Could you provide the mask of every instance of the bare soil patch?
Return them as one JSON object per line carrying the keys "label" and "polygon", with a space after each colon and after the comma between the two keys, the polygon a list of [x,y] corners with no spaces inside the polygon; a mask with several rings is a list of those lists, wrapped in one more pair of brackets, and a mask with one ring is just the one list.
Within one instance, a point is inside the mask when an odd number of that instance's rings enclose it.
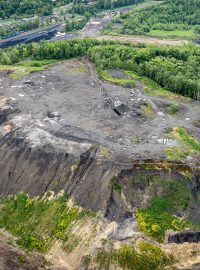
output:
{"label": "bare soil patch", "polygon": [[97,38],[100,40],[114,40],[122,42],[139,43],[149,44],[164,45],[172,45],[176,46],[177,45],[181,45],[188,44],[188,41],[186,40],[165,39],[157,38],[144,37],[136,36],[115,36],[107,35],[103,35]]}

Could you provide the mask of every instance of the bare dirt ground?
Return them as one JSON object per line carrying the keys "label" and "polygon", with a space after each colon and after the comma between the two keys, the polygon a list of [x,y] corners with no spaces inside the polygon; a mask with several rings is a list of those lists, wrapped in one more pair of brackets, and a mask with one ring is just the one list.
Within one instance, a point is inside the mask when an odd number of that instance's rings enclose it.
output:
{"label": "bare dirt ground", "polygon": [[102,31],[106,24],[110,22],[112,15],[107,15],[102,18],[94,18],[94,17],[90,19],[90,20],[82,30],[81,29],[80,36],[81,38],[90,37],[98,37],[100,36]]}
{"label": "bare dirt ground", "polygon": [[[161,159],[165,157],[164,150],[166,146],[175,146],[176,142],[167,141],[166,129],[170,127],[179,126],[184,127],[191,132],[194,136],[199,137],[199,128],[193,125],[194,121],[199,119],[200,109],[198,102],[180,99],[179,104],[180,111],[174,117],[165,111],[165,107],[170,105],[172,101],[165,97],[152,97],[146,94],[141,83],[138,82],[135,88],[127,88],[102,81],[100,87],[98,81],[96,81],[96,75],[91,65],[86,66],[82,63],[78,61],[66,61],[61,63],[57,64],[45,71],[31,74],[27,77],[16,81],[9,79],[8,75],[1,78],[1,94],[8,97],[17,103],[19,107],[25,115],[29,115],[35,122],[38,127],[48,132],[57,138],[68,139],[74,140],[78,142],[87,142],[101,145],[122,156],[133,159]],[[150,115],[145,115],[145,108],[150,106]],[[102,91],[101,87],[105,89],[107,97]],[[119,115],[113,108],[117,108],[121,115]],[[112,106],[107,106],[108,100]]]}
{"label": "bare dirt ground", "polygon": [[107,35],[103,35],[97,38],[100,40],[114,40],[122,42],[139,43],[149,44],[162,45],[181,45],[188,44],[188,41],[186,40],[164,39],[160,38],[142,37],[138,36],[115,36]]}

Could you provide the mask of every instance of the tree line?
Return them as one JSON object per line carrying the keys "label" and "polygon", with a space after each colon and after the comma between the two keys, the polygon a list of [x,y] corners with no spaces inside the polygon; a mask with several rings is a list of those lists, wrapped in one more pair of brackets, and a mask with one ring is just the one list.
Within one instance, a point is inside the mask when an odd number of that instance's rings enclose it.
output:
{"label": "tree line", "polygon": [[35,19],[33,20],[25,21],[18,24],[17,25],[16,27],[10,28],[5,28],[5,27],[0,29],[0,37],[3,37],[12,33],[26,30],[31,30],[39,27],[40,26],[44,26],[44,23],[42,23],[38,20],[40,19]]}
{"label": "tree line", "polygon": [[100,11],[101,10],[107,10],[125,6],[136,4],[136,5],[141,2],[144,2],[144,0],[97,0],[95,2],[94,0],[91,4],[85,3],[81,2],[83,1],[74,1],[73,7],[72,7],[71,11],[82,15],[86,13],[84,12],[89,12],[93,14],[94,14]]}
{"label": "tree line", "polygon": [[111,45],[107,46],[97,46],[89,49],[88,53],[91,59],[99,69],[121,69],[133,71],[140,75],[145,76],[156,82],[161,86],[175,93],[190,97],[194,99],[200,99],[200,47],[193,45],[170,47],[160,47],[152,46],[141,48],[135,48],[130,45],[122,45],[116,46]]}
{"label": "tree line", "polygon": [[38,59],[68,59],[74,57],[88,56],[98,69],[102,70],[111,69],[119,69],[133,71],[154,81],[163,87],[175,93],[190,97],[194,99],[200,99],[200,47],[195,45],[175,46],[162,46],[164,47],[127,44],[123,45],[114,41],[100,41],[93,39],[74,39],[55,42],[42,42],[39,44],[34,43],[25,45],[21,45],[4,50],[0,50],[0,64],[13,64],[27,58]]}
{"label": "tree line", "polygon": [[54,6],[61,6],[73,2],[73,0],[56,0],[58,1],[47,0],[0,0],[0,18],[5,19],[15,15],[16,16],[22,16],[27,15],[27,16],[36,14],[38,15],[42,15],[46,16],[52,14]]}
{"label": "tree line", "polygon": [[14,0],[16,1],[10,0],[0,0],[0,18],[4,19],[9,18],[12,16],[22,16],[27,15],[27,16],[36,14],[39,15],[45,15],[43,16],[51,15],[54,7],[59,6],[65,5],[73,2],[73,6],[70,12],[74,12],[83,15],[87,12],[94,14],[100,10],[110,9],[114,8],[128,5],[132,4],[136,4],[145,0],[95,0],[92,2],[88,0],[59,0],[55,1],[49,0]]}

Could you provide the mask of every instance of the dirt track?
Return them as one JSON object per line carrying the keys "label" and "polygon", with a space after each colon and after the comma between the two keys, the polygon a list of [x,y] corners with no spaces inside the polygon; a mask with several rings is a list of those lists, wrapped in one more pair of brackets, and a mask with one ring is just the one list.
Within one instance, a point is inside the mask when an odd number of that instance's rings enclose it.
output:
{"label": "dirt track", "polygon": [[117,36],[107,35],[101,35],[102,32],[104,28],[111,20],[113,15],[112,14],[108,14],[102,18],[91,18],[89,22],[86,25],[80,32],[80,37],[83,38],[87,37],[96,38],[100,40],[114,40],[122,42],[139,43],[151,44],[162,45],[182,45],[190,43],[187,40],[169,39],[139,36],[125,36],[121,35]]}
{"label": "dirt track", "polygon": [[132,36],[118,36],[104,35],[97,38],[100,40],[114,40],[122,42],[139,43],[151,44],[162,45],[181,45],[188,44],[188,41],[186,40],[179,40],[155,38],[148,37]]}

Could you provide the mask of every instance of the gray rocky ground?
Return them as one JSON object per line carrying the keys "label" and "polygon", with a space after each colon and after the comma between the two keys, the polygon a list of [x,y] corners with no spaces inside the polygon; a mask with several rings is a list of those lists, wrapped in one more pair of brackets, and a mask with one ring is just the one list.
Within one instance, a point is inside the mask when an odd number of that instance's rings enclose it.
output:
{"label": "gray rocky ground", "polygon": [[[167,141],[166,129],[170,127],[181,126],[187,129],[198,139],[200,139],[199,130],[193,123],[196,119],[198,121],[200,112],[199,103],[194,101],[178,101],[179,111],[175,116],[170,115],[167,110],[172,103],[168,98],[158,97],[150,97],[143,91],[143,87],[141,83],[137,83],[136,88],[126,88],[112,84],[102,82],[103,87],[107,90],[112,101],[115,106],[122,110],[122,115],[118,115],[112,110],[105,107],[105,100],[104,96],[87,70],[80,71],[79,62],[73,61],[59,64],[40,73],[34,73],[25,78],[15,81],[8,80],[8,75],[1,79],[1,93],[9,98],[19,109],[23,115],[30,118],[38,129],[42,132],[46,131],[55,138],[60,139],[70,139],[77,142],[94,143],[107,147],[116,153],[132,159],[138,159],[135,157],[140,157],[141,159],[152,158],[158,159],[163,157],[163,144],[176,145],[176,142]],[[146,117],[143,108],[149,105],[152,109],[152,114]],[[120,104],[126,105],[126,109],[120,108]],[[133,143],[137,137],[141,143]]]}

